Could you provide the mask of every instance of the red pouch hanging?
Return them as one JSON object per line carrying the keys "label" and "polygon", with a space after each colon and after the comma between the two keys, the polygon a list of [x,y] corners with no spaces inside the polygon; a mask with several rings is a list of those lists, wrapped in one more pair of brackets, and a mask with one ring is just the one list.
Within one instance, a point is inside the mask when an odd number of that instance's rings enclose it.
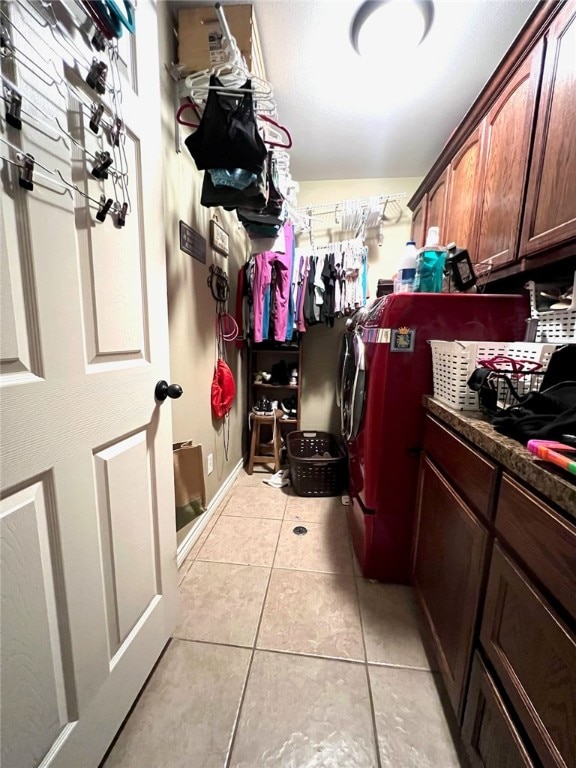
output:
{"label": "red pouch hanging", "polygon": [[211,403],[213,416],[217,419],[222,419],[230,412],[235,395],[236,388],[234,378],[231,370],[226,362],[220,358],[217,362],[214,373],[211,389]]}

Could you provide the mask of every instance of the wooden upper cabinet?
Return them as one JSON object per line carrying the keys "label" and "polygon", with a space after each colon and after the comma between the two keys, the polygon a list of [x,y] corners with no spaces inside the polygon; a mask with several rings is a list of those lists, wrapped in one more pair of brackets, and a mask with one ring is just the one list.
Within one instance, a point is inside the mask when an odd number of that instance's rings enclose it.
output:
{"label": "wooden upper cabinet", "polygon": [[445,220],[447,200],[448,183],[448,167],[436,182],[431,188],[427,196],[428,200],[427,213],[427,227],[440,227],[440,242],[445,244]]}
{"label": "wooden upper cabinet", "polygon": [[441,230],[441,242],[445,244],[455,242],[457,246],[468,250],[473,260],[475,260],[478,215],[477,214],[481,140],[481,127],[478,127],[467,140],[464,145],[454,157],[448,170],[448,198],[444,231]]}
{"label": "wooden upper cabinet", "polygon": [[423,247],[425,243],[426,231],[427,196],[425,195],[413,213],[411,228],[411,239],[416,243],[416,247],[419,248]]}
{"label": "wooden upper cabinet", "polygon": [[546,37],[547,44],[532,160],[530,169],[526,205],[521,237],[520,256],[528,256],[549,249],[576,238],[576,3],[567,2],[552,23]]}
{"label": "wooden upper cabinet", "polygon": [[534,118],[537,88],[542,64],[543,46],[541,42],[533,53],[525,60],[506,85],[484,121],[483,154],[481,188],[478,213],[479,235],[474,261],[479,262],[490,260],[493,268],[515,260],[519,238],[522,203],[524,198],[531,136]]}

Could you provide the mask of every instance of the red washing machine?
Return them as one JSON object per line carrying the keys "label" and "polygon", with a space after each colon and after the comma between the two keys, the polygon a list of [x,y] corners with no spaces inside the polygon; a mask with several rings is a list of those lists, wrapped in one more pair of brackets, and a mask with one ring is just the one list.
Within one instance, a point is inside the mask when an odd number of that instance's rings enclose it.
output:
{"label": "red washing machine", "polygon": [[528,299],[514,295],[441,294],[395,294],[378,299],[350,319],[342,341],[340,357],[340,399],[342,433],[349,446],[349,488],[351,499],[348,516],[354,547],[365,577],[391,583],[407,584],[410,580],[410,561],[418,469],[424,420],[423,395],[433,393],[432,358],[429,340],[473,340],[516,341],[524,338],[528,313]]}

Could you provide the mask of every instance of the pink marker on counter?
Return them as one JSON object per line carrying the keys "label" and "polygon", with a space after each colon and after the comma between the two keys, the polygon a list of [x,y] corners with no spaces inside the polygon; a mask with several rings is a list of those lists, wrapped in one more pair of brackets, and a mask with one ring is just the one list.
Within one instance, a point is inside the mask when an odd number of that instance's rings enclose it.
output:
{"label": "pink marker on counter", "polygon": [[567,451],[576,452],[575,448],[556,441],[538,440],[530,440],[527,445],[529,451],[544,460],[550,462],[575,475],[576,475],[576,460],[568,457],[557,451]]}

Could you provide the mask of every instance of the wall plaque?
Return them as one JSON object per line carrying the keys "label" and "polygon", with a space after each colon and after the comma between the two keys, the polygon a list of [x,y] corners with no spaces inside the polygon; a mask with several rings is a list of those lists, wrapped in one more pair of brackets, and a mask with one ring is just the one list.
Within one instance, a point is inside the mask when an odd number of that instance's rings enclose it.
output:
{"label": "wall plaque", "polygon": [[213,249],[225,256],[229,256],[229,237],[227,233],[214,218],[210,222],[210,241]]}
{"label": "wall plaque", "polygon": [[205,264],[206,262],[206,239],[196,231],[180,220],[180,249],[195,259]]}

